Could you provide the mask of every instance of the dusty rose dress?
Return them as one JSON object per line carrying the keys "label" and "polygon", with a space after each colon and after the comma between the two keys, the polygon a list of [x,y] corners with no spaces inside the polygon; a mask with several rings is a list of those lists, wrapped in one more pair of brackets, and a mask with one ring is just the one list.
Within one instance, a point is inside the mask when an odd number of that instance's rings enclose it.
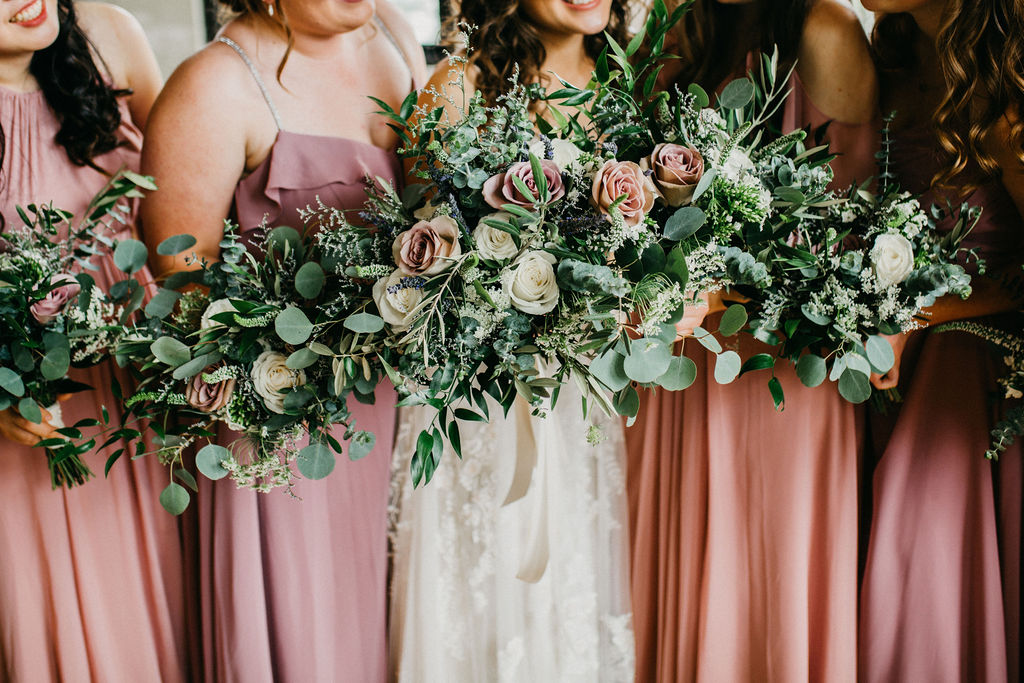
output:
{"label": "dusty rose dress", "polygon": [[[0,681],[45,681],[183,681],[186,674],[183,579],[177,519],[162,510],[157,497],[167,482],[164,468],[152,458],[120,461],[104,479],[103,468],[109,450],[84,457],[96,476],[82,487],[52,490],[44,452],[2,440],[0,450]],[[92,169],[71,165],[64,149],[53,141],[59,125],[42,92],[19,93],[0,87],[0,123],[6,136],[6,152],[0,177],[0,209],[9,227],[21,224],[14,206],[47,201],[79,215],[108,178]],[[109,387],[113,365],[73,372],[73,378],[91,385],[96,391],[78,393],[61,405],[65,424],[99,415],[99,404],[107,406],[115,425],[120,415]],[[120,136],[127,144],[94,160],[110,172],[126,165],[137,170],[141,136],[122,103]],[[108,257],[98,261],[100,270],[92,274],[102,287],[119,274]],[[122,386],[130,386],[121,372]]]}
{"label": "dusty rose dress", "polygon": [[[377,388],[375,406],[352,403],[357,426],[377,434],[376,446],[368,456],[355,463],[340,455],[334,472],[322,481],[299,481],[294,489],[299,501],[278,490],[267,494],[237,489],[230,480],[200,482],[198,558],[204,679],[209,682],[236,681],[250,683],[333,681],[373,682],[386,680],[386,637],[387,507],[389,491],[389,462],[394,440],[396,396],[389,383]],[[327,205],[358,210],[365,201],[364,178],[380,176],[394,182],[402,178],[395,153],[351,139],[298,134],[279,129],[277,140],[265,161],[239,184],[235,193],[235,214],[243,230],[257,227],[266,215],[268,225],[300,225],[297,210],[321,199]],[[219,442],[229,444],[238,436],[224,429]],[[275,121],[278,114],[268,98]]]}
{"label": "dusty rose dress", "polygon": [[[714,358],[691,340],[685,350],[698,366],[698,381],[684,392],[645,393],[636,425],[626,430],[632,557],[632,583],[638,683],[683,681],[738,682],[853,681],[856,667],[858,472],[862,412],[842,399],[832,383],[813,389],[804,387],[789,364],[780,363],[776,373],[786,392],[785,411],[775,413],[764,372],[745,376],[728,385],[717,385],[712,375]],[[861,181],[874,174],[875,125],[851,126],[833,123],[828,131],[833,147],[844,154],[833,163],[837,184]],[[783,130],[822,125],[827,119],[813,107],[797,80],[784,112]],[[744,334],[737,345],[742,357],[772,350]],[[707,329],[717,329],[717,319],[709,319]]]}
{"label": "dusty rose dress", "polygon": [[[912,336],[901,365],[903,402],[874,474],[871,536],[861,599],[860,680],[873,682],[924,681],[935,683],[962,681],[1020,681],[1021,448],[1018,442],[995,463],[984,458],[1000,401],[995,380],[1005,370],[999,353],[969,334],[922,331]],[[978,246],[991,267],[1019,267],[1024,257],[1024,223],[1000,182],[990,181],[973,193],[967,201],[984,209],[980,222],[968,238],[969,246]],[[917,193],[926,190],[939,161],[933,156],[937,145],[928,129],[913,129],[897,135],[893,148],[893,167],[904,186]],[[921,203],[928,204],[935,198],[929,192]]]}

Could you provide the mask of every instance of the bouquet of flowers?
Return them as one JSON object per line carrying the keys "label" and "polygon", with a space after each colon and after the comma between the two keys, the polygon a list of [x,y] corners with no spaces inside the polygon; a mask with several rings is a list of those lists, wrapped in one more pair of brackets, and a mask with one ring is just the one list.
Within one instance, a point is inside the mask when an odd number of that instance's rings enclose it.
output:
{"label": "bouquet of flowers", "polygon": [[[196,469],[211,480],[229,477],[240,486],[265,492],[279,486],[291,490],[294,479],[293,464],[304,478],[319,479],[329,475],[347,438],[349,459],[357,460],[373,450],[374,434],[355,431],[347,404],[349,395],[372,404],[374,389],[382,377],[372,347],[366,345],[359,317],[345,316],[347,283],[332,274],[332,262],[324,243],[329,240],[329,230],[302,233],[290,227],[258,228],[247,249],[236,227],[227,222],[218,263],[192,259],[196,269],[173,274],[144,309],[144,316],[126,335],[118,349],[118,362],[133,367],[140,380],[134,393],[126,399],[125,424],[118,435],[137,441],[136,455],[154,454],[171,468],[171,481],[159,499],[168,512],[179,515],[187,506],[197,482],[185,464],[185,449],[205,443],[196,454]],[[196,242],[191,235],[173,235],[157,247],[158,254],[171,255],[187,252]],[[240,434],[227,448],[214,442],[219,424]],[[142,432],[125,426],[137,420],[153,435],[154,451],[143,451]]]}
{"label": "bouquet of flowers", "polygon": [[[67,427],[63,424],[59,401],[62,396],[91,388],[68,378],[69,368],[93,366],[109,357],[120,336],[123,321],[139,306],[144,290],[135,279],[118,282],[108,291],[102,290],[88,272],[97,268],[92,258],[113,248],[117,225],[129,220],[125,200],[142,196],[139,188],[151,188],[148,179],[123,170],[92,200],[83,219],[76,224],[72,214],[49,205],[31,205],[17,210],[23,224],[7,230],[0,240],[0,409],[16,409],[23,418],[37,424],[43,421],[43,409],[50,414],[48,420],[58,435],[36,444],[45,449],[53,487],[81,485],[93,474],[80,456],[94,449],[96,437],[85,438],[82,429],[100,425],[97,419],[85,419]],[[116,249],[115,263],[123,263],[125,251]]]}

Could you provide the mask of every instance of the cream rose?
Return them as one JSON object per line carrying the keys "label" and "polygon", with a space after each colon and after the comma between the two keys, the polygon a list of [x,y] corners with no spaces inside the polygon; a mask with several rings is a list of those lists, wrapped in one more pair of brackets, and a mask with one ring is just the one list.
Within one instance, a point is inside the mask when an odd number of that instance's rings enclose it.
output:
{"label": "cream rose", "polygon": [[593,180],[592,193],[593,204],[603,214],[609,214],[609,208],[620,196],[626,196],[617,208],[627,224],[633,226],[640,224],[654,205],[656,190],[651,180],[644,172],[639,165],[633,162],[608,160],[604,163],[598,171]]}
{"label": "cream rose", "polygon": [[559,292],[554,269],[555,257],[548,253],[539,251],[531,251],[524,254],[516,261],[511,274],[504,279],[504,289],[516,309],[528,314],[538,315],[548,313],[556,307],[559,297]]}
{"label": "cream rose", "polygon": [[697,185],[704,173],[704,161],[699,151],[692,147],[668,143],[662,143],[657,145],[649,156],[642,159],[640,165],[645,170],[651,170],[654,183],[669,206],[680,207],[690,203]]}
{"label": "cream rose", "polygon": [[913,247],[909,240],[900,234],[889,233],[880,235],[875,239],[875,243],[870,253],[870,257],[876,277],[881,285],[886,286],[902,283],[914,269],[914,254]]}
{"label": "cream rose", "polygon": [[[551,139],[549,142],[552,148],[553,155],[551,159],[559,169],[568,170],[572,165],[577,163],[582,151],[575,145],[567,140],[557,139]],[[544,159],[546,152],[544,141],[536,140],[529,147],[529,151],[540,159]]]}
{"label": "cream rose", "polygon": [[510,222],[514,216],[506,212],[496,212],[481,218],[473,233],[473,237],[476,244],[476,248],[481,257],[496,260],[510,259],[516,256],[518,249],[510,233],[490,226],[485,223],[486,220],[493,220],[505,222]]}
{"label": "cream rose", "polygon": [[203,330],[222,325],[222,323],[212,319],[214,315],[229,312],[236,312],[234,305],[227,299],[220,299],[211,302],[202,314],[200,324],[200,329]]}
{"label": "cream rose", "polygon": [[410,314],[420,303],[424,297],[422,290],[418,288],[403,286],[402,281],[404,276],[400,270],[395,270],[390,276],[380,279],[374,284],[372,292],[373,298],[377,305],[381,316],[391,327],[395,332],[405,331],[413,322]]}
{"label": "cream rose", "polygon": [[285,413],[283,404],[286,395],[285,390],[301,386],[306,383],[306,377],[303,370],[291,370],[286,365],[287,357],[283,354],[269,350],[264,352],[254,361],[251,373],[252,382],[255,390],[262,398],[267,409],[275,413],[281,414]]}
{"label": "cream rose", "polygon": [[435,275],[449,268],[453,259],[461,255],[461,246],[459,242],[459,227],[455,220],[448,216],[439,216],[429,221],[420,221],[408,230],[401,233],[395,238],[392,248],[393,257],[397,266],[405,275],[416,276],[420,275],[429,276]]}

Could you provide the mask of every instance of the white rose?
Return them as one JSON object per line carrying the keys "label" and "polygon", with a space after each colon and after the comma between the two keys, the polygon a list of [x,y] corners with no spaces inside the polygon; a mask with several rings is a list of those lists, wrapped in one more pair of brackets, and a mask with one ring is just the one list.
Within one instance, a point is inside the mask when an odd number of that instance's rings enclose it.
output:
{"label": "white rose", "polygon": [[[552,147],[553,154],[552,161],[563,171],[568,170],[572,165],[576,164],[582,152],[577,146],[567,140],[557,139],[553,139],[549,141]],[[544,159],[546,152],[544,143],[539,139],[530,144],[529,151],[540,159]]]}
{"label": "white rose", "polygon": [[280,414],[284,413],[283,403],[286,395],[284,390],[304,385],[307,381],[303,370],[291,370],[286,365],[287,357],[283,354],[269,350],[261,353],[259,357],[254,361],[251,373],[252,382],[255,390],[263,399],[268,410]]}
{"label": "white rose", "polygon": [[397,268],[391,275],[376,282],[373,287],[372,294],[382,317],[391,327],[396,332],[406,330],[413,322],[410,313],[420,304],[424,297],[423,291],[417,288],[409,287],[400,287],[404,275]]}
{"label": "white rose", "polygon": [[516,309],[528,314],[544,314],[554,309],[558,302],[559,292],[553,267],[556,261],[555,257],[546,252],[532,251],[524,254],[516,261],[513,272],[504,278],[504,289]]}
{"label": "white rose", "polygon": [[506,212],[500,211],[483,217],[473,232],[473,236],[477,250],[481,257],[489,259],[500,260],[513,258],[518,253],[518,249],[510,233],[487,225],[484,221],[489,219],[499,221],[510,222],[514,216]]}
{"label": "white rose", "polygon": [[744,174],[754,169],[754,164],[746,153],[740,149],[733,149],[722,164],[722,172],[724,176],[736,182]]}
{"label": "white rose", "polygon": [[202,314],[200,324],[200,329],[203,330],[218,326],[222,326],[222,323],[213,320],[212,316],[228,312],[237,312],[233,304],[227,299],[218,299],[210,303]]}
{"label": "white rose", "polygon": [[889,286],[903,282],[914,269],[914,253],[913,246],[907,238],[900,234],[889,233],[880,235],[875,239],[875,243],[870,253],[870,257],[876,277],[882,286]]}

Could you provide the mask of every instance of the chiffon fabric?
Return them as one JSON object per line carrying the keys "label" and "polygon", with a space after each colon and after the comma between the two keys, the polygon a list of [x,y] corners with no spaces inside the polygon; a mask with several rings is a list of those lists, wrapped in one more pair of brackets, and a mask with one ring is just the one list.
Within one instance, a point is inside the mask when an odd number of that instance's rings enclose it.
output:
{"label": "chiffon fabric", "polygon": [[[402,408],[393,464],[393,571],[390,615],[391,680],[407,683],[459,681],[593,683],[621,683],[633,679],[634,651],[629,599],[628,548],[625,496],[624,448],[621,421],[596,412],[590,417],[603,430],[604,440],[594,446],[586,443],[590,423],[581,417],[579,392],[572,383],[564,387],[554,411],[546,418],[531,416],[528,404],[518,400],[505,420],[496,404],[490,406],[490,423],[461,423],[462,459],[448,448],[431,482],[414,490],[408,470],[420,430],[428,425],[433,411],[422,407]],[[528,471],[528,480],[515,476]]]}
{"label": "chiffon fabric", "polygon": [[[1001,403],[996,378],[1006,370],[999,351],[968,333],[923,331],[912,334],[901,367],[903,402],[893,425],[878,425],[883,445],[873,479],[873,510],[871,532],[861,600],[860,680],[872,682],[927,681],[938,683],[967,680],[987,682],[1020,680],[1021,445],[1015,444],[994,463],[984,457]],[[977,247],[992,269],[1019,268],[1024,256],[1024,226],[1012,201],[998,181],[988,181],[966,200],[983,208],[982,218],[964,245]],[[924,192],[940,162],[934,151],[939,148],[931,130],[922,128],[897,133],[893,144],[892,165],[902,185],[913,192]],[[930,192],[921,200],[924,206],[941,199]],[[951,229],[949,220],[939,229]]]}
{"label": "chiffon fabric", "polygon": [[[183,681],[187,676],[182,558],[177,519],[161,509],[157,498],[167,484],[166,471],[154,458],[121,459],[104,478],[103,469],[108,454],[123,443],[83,457],[95,476],[80,487],[52,490],[44,451],[5,441],[0,446],[0,617],[0,680],[40,682]],[[0,87],[0,122],[7,141],[0,182],[0,209],[8,231],[21,223],[14,206],[50,202],[79,216],[109,178],[92,168],[73,165],[54,137],[60,125],[41,91],[19,93]],[[129,378],[110,363],[71,373],[72,379],[91,385],[95,390],[77,393],[61,405],[65,424],[99,416],[99,405],[107,406],[112,424],[120,423],[119,403],[109,388],[114,375],[127,388]],[[142,137],[123,102],[120,107],[122,123],[117,133],[124,145],[93,160],[110,172],[126,167],[137,171]],[[94,258],[99,270],[89,272],[102,288],[121,276],[109,256]],[[129,227],[120,236],[130,236]]]}
{"label": "chiffon fabric", "polygon": [[[201,664],[204,680],[259,682],[384,681],[386,674],[386,632],[387,514],[390,457],[394,438],[396,397],[389,383],[377,387],[375,406],[349,402],[357,428],[372,431],[378,439],[371,453],[355,463],[340,455],[335,469],[324,481],[299,480],[293,488],[297,499],[278,489],[266,494],[237,488],[228,478],[215,483],[201,478],[198,500],[198,596],[201,608]],[[400,181],[400,169],[395,152],[353,139],[300,134],[280,130],[268,158],[236,187],[233,210],[245,237],[261,225],[303,227],[297,211],[318,202],[352,212],[364,207],[366,178],[382,177],[392,183]],[[239,435],[221,427],[217,442],[227,446],[239,440]],[[240,440],[234,448],[248,448]]]}
{"label": "chiffon fabric", "polygon": [[[856,668],[858,537],[858,475],[863,417],[861,411],[843,400],[831,382],[812,389],[803,386],[789,363],[778,363],[775,372],[785,391],[784,411],[775,412],[764,372],[748,374],[725,386],[712,379],[714,356],[690,340],[684,350],[698,367],[696,383],[683,392],[644,392],[637,422],[626,430],[634,623],[637,634],[637,683],[684,681],[737,682],[854,681]],[[867,179],[874,173],[875,124],[855,126],[832,122],[827,131],[832,147],[842,154],[833,162],[837,186]],[[797,77],[783,113],[783,132],[827,122],[807,97]],[[745,335],[726,341],[744,357],[773,350]],[[708,330],[718,329],[713,315],[704,324]]]}

